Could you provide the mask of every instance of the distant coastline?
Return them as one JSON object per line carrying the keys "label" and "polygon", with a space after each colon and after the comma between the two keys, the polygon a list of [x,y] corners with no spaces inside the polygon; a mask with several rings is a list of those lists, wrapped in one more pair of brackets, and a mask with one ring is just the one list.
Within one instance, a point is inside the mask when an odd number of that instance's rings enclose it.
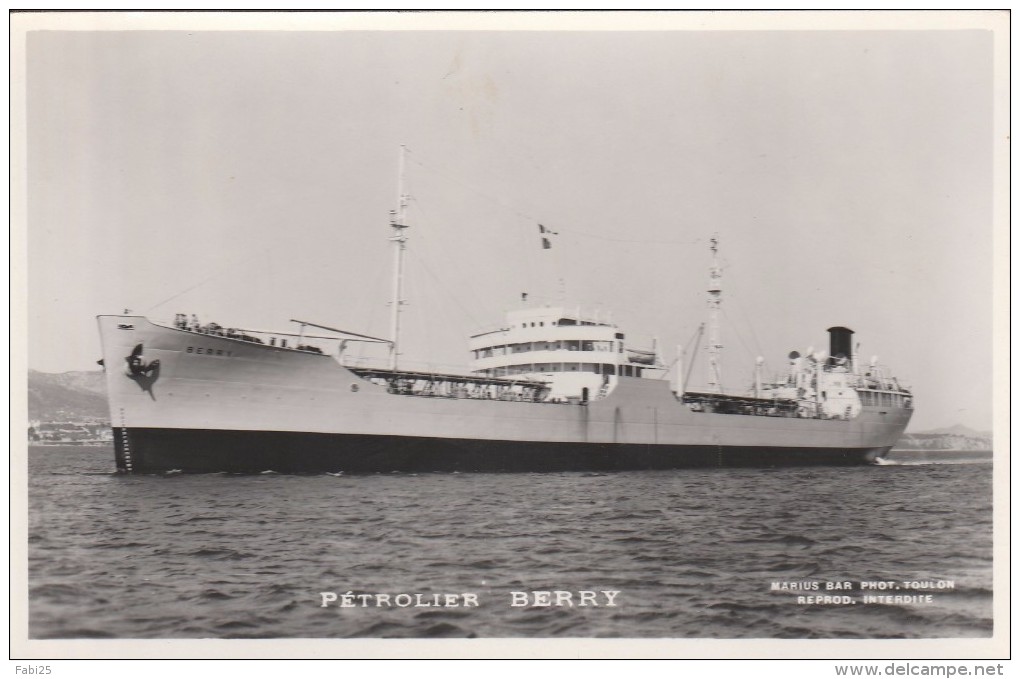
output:
{"label": "distant coastline", "polygon": [[114,441],[110,440],[92,440],[88,441],[29,441],[30,447],[90,447],[103,448],[112,447]]}
{"label": "distant coastline", "polygon": [[978,432],[958,425],[954,427],[926,432],[905,433],[893,448],[893,451],[942,451],[953,450],[968,451],[993,450],[991,433]]}

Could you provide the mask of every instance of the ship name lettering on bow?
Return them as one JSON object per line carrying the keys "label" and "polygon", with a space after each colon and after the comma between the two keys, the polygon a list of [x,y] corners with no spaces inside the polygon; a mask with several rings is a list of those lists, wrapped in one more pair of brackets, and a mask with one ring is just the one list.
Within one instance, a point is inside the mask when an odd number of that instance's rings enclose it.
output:
{"label": "ship name lettering on bow", "polygon": [[213,349],[212,348],[188,346],[186,349],[186,353],[191,354],[193,353],[202,355],[231,357],[233,353],[231,350]]}

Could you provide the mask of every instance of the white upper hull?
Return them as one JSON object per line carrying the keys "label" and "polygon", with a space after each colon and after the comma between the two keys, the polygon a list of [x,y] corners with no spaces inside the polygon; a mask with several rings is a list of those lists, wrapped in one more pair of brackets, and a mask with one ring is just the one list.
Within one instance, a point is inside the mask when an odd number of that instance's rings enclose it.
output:
{"label": "white upper hull", "polygon": [[[203,334],[157,325],[139,316],[103,316],[99,318],[113,427],[126,428],[294,432],[534,442],[609,443],[690,446],[873,449],[886,449],[894,444],[910,420],[910,408],[865,407],[859,416],[847,420],[774,417],[694,412],[674,396],[667,381],[621,377],[606,398],[583,405],[396,395],[344,368],[332,357]],[[140,343],[144,362],[159,361],[159,368],[148,376],[129,376],[126,360]]]}

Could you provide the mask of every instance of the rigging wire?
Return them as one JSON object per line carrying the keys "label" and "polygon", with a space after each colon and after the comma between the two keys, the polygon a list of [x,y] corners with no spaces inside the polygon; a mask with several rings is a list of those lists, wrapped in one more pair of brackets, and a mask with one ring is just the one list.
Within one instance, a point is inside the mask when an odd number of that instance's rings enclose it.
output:
{"label": "rigging wire", "polygon": [[756,356],[752,350],[745,341],[736,324],[732,320],[726,310],[722,309],[723,316],[729,324],[730,327],[733,331],[744,350],[745,350],[753,360]]}
{"label": "rigging wire", "polygon": [[[410,305],[415,307],[414,317],[418,325],[424,329],[426,355],[430,357],[441,356],[440,352],[436,351],[436,337],[434,331],[434,318],[425,316],[423,305]],[[409,261],[420,267],[431,278],[434,283],[447,292],[455,304],[476,327],[481,327],[470,314],[449,291],[449,289],[428,265],[425,260],[415,250],[408,250]],[[436,305],[445,322],[439,325],[449,329],[456,328],[457,324],[451,316],[450,309],[444,305]],[[429,370],[449,371],[453,366],[430,360],[427,365]],[[417,293],[424,294],[423,289],[419,284]],[[463,365],[457,365],[455,369],[461,369]],[[449,339],[440,337],[440,340]]]}
{"label": "rigging wire", "polygon": [[[701,325],[699,328],[695,330],[691,337],[686,344],[682,345],[683,349],[682,354],[675,357],[669,364],[665,366],[663,374],[656,379],[663,379],[674,368],[681,357],[686,355],[688,347],[692,346],[695,339],[701,331]],[[689,374],[690,366],[688,366],[688,376]],[[697,348],[695,345],[695,352]]]}
{"label": "rigging wire", "polygon": [[[368,316],[367,327],[369,333],[374,333],[376,319],[380,310],[386,306],[385,302],[380,304],[378,299],[371,299],[369,295],[360,295],[361,305],[359,308],[360,313],[360,317]],[[382,281],[386,272],[385,267],[375,267],[375,278],[371,286],[368,290],[374,291],[382,289]],[[364,358],[366,350],[369,348],[365,342],[357,342],[357,358]],[[367,304],[367,315],[365,312]]]}
{"label": "rigging wire", "polygon": [[753,361],[755,361],[757,356],[762,354],[754,354],[745,342],[736,325],[730,318],[725,309],[723,309],[723,315],[730,324],[730,326],[733,330],[743,348],[748,354]]}
{"label": "rigging wire", "polygon": [[255,253],[246,258],[235,263],[222,268],[218,271],[198,283],[183,290],[147,308],[142,313],[146,315],[155,309],[185,294],[203,286],[210,282],[231,272],[237,268],[265,255],[275,248],[269,247]]}
{"label": "rigging wire", "polygon": [[[732,280],[727,283],[727,289],[730,291],[727,297],[735,300],[739,311],[746,322],[747,328],[750,333],[753,342],[758,355],[764,355],[753,324],[743,305],[739,294],[733,294]],[[724,273],[729,267],[728,260],[723,267]]]}
{"label": "rigging wire", "polygon": [[740,300],[739,296],[733,296],[733,298],[737,300],[737,305],[747,322],[748,331],[749,331],[756,350],[758,354],[763,356],[764,352],[761,347],[761,345],[757,337],[754,326],[751,322],[749,316],[744,309]]}
{"label": "rigging wire", "polygon": [[[430,358],[435,356],[432,329],[432,324],[427,322],[423,317],[422,305],[412,302],[427,295],[422,290],[414,268],[420,261],[415,255],[413,249],[409,248],[405,252],[404,291],[402,303],[405,321],[401,325],[405,339],[413,329],[418,329],[420,333],[419,338],[421,345],[417,348],[426,356]],[[406,351],[401,351],[402,363],[406,368],[413,364],[408,362],[406,348],[409,344],[405,341],[403,345]]]}
{"label": "rigging wire", "polygon": [[681,387],[685,389],[690,384],[690,380],[694,367],[698,349],[700,344],[700,340],[705,328],[705,324],[701,323],[689,341],[689,346],[693,347],[690,360],[688,362],[686,373],[683,378]]}
{"label": "rigging wire", "polygon": [[[420,222],[433,228],[420,230],[416,239],[420,243],[428,245],[435,242],[441,250],[449,252],[449,248],[444,245],[439,237],[431,238],[443,232],[436,228],[437,221],[430,220],[424,206],[416,196],[410,196],[410,205],[420,217]],[[488,305],[482,304],[474,294],[469,294],[471,304],[475,308],[487,308]],[[530,260],[525,259],[525,264],[528,269],[528,281],[533,279]],[[464,292],[473,293],[473,288],[469,286],[460,290]],[[464,313],[470,317],[473,322],[477,323],[472,315],[462,307]],[[460,304],[460,300],[446,289],[456,303]],[[522,234],[521,230],[516,231]]]}
{"label": "rigging wire", "polygon": [[[415,254],[415,260],[421,265],[423,270],[430,276],[440,285],[450,298],[473,324],[477,328],[482,326],[461,302],[459,298],[426,263],[425,259]],[[416,201],[412,201],[416,208],[423,218],[423,222],[429,221],[420,203]],[[423,243],[429,240],[422,235],[419,235],[418,240]]]}
{"label": "rigging wire", "polygon": [[[432,165],[425,165],[413,157],[408,160],[428,172],[443,176],[454,183],[472,193],[498,205],[506,212],[529,223],[527,229],[517,225],[512,230],[516,236],[514,247],[519,248],[521,261],[526,269],[526,275],[521,282],[522,286],[529,281],[538,281],[535,272],[536,258],[528,242],[541,242],[536,240],[534,235],[527,230],[540,223],[539,219],[514,207],[504,200],[485,192],[455,176],[452,172]],[[412,201],[418,203],[417,207],[421,210],[424,217],[424,209],[417,197],[412,197]],[[520,290],[531,296],[535,296],[535,290]]]}
{"label": "rigging wire", "polygon": [[[534,224],[544,223],[548,221],[523,211],[506,201],[486,192],[455,176],[449,171],[444,170],[433,164],[426,165],[414,158],[407,159],[422,168],[444,176],[460,185],[475,194],[499,205],[509,212]],[[558,232],[568,233],[576,237],[587,238],[609,242],[667,245],[693,245],[703,242],[703,238],[677,240],[669,239],[644,239],[622,238],[594,234],[571,228],[566,228],[557,223],[554,229]]]}

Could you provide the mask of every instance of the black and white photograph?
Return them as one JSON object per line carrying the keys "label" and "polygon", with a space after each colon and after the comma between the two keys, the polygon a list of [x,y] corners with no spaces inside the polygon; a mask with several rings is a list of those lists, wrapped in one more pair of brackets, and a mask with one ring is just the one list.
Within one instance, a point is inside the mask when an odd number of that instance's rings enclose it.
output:
{"label": "black and white photograph", "polygon": [[1008,658],[1008,311],[1008,11],[848,12],[468,12],[12,13],[12,501],[12,552],[25,562],[13,581],[12,652],[27,658],[147,657],[156,646],[169,657],[343,657]]}

